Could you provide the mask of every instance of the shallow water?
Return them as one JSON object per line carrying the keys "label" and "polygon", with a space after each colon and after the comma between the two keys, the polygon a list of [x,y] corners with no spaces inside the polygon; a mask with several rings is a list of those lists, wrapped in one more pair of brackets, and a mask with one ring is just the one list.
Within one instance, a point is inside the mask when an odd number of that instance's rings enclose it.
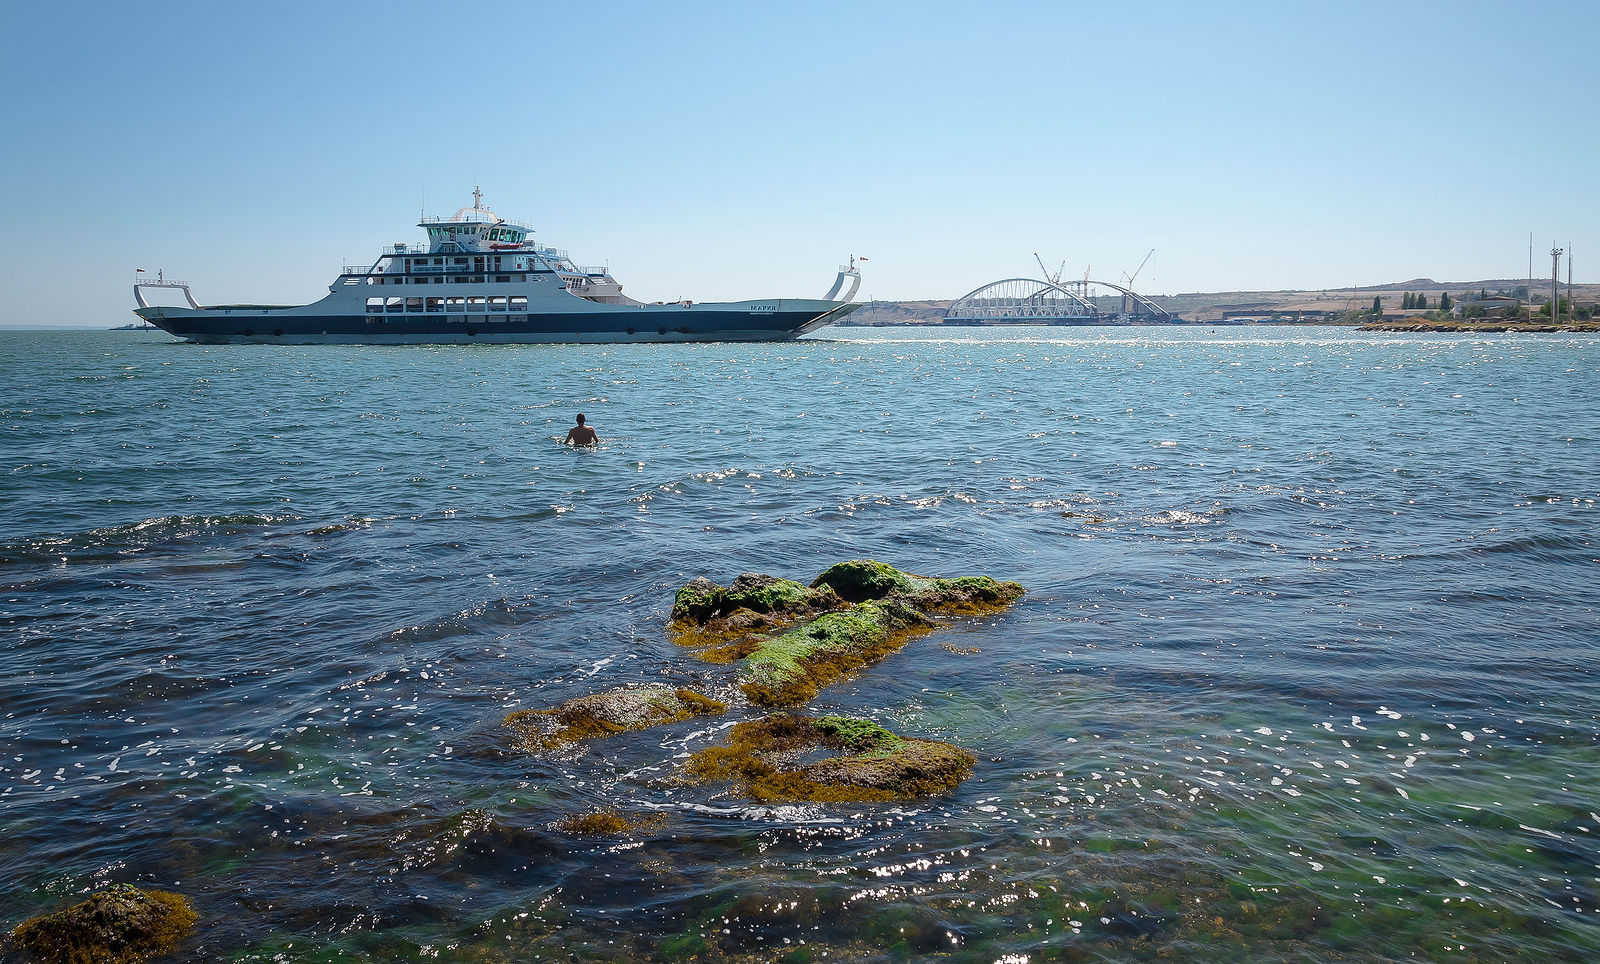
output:
{"label": "shallow water", "polygon": [[[788,345],[444,347],[197,347],[141,331],[0,334],[0,926],[120,880],[184,892],[204,919],[184,958],[210,961],[883,960],[1592,959],[1600,955],[1600,632],[1595,500],[1600,494],[1600,342],[1589,336],[1363,334],[1339,328],[846,330]],[[954,741],[980,755],[976,776],[950,796],[900,805],[761,806],[672,779],[683,758],[755,711],[624,735],[548,758],[509,752],[501,717],[625,683],[667,679],[733,697],[731,668],[700,663],[663,635],[673,590],[697,574],[724,582],[749,569],[806,580],[835,560],[871,556],[926,575],[989,573],[1030,589],[1005,615],[951,625],[821,694],[811,709],[869,716],[902,733]],[[665,818],[622,839],[576,838],[553,829],[558,819],[605,805]],[[597,452],[558,445],[577,410],[601,433]]]}

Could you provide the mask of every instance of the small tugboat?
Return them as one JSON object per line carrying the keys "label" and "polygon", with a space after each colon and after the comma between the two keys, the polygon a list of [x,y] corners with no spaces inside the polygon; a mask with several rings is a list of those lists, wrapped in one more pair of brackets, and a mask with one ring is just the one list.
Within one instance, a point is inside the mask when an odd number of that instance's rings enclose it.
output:
{"label": "small tugboat", "polygon": [[[447,218],[423,218],[417,225],[427,231],[427,245],[393,244],[369,267],[347,266],[322,300],[303,306],[197,304],[185,282],[135,281],[136,316],[176,336],[197,343],[362,344],[580,343],[786,341],[833,323],[859,307],[851,301],[861,282],[854,258],[840,269],[831,290],[821,299],[771,299],[726,303],[642,303],[627,297],[607,267],[579,267],[564,252],[535,241],[530,225],[502,218],[483,205],[481,191],[473,190],[474,204]],[[149,305],[144,293],[151,288],[180,289],[188,306]]]}

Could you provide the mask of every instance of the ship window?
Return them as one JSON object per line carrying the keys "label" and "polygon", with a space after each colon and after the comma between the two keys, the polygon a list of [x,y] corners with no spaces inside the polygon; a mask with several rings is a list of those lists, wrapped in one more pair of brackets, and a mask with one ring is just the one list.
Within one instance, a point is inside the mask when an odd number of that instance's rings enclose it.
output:
{"label": "ship window", "polygon": [[480,312],[485,311],[485,298],[481,296],[467,298],[467,310],[470,312]]}
{"label": "ship window", "polygon": [[430,297],[426,299],[426,312],[441,312],[443,309],[444,299],[441,297]]}
{"label": "ship window", "polygon": [[526,314],[508,314],[506,322],[515,324],[526,322],[527,318]]}
{"label": "ship window", "polygon": [[386,310],[389,312],[398,312],[403,311],[404,305],[404,299],[396,297],[391,297],[386,299]]}
{"label": "ship window", "polygon": [[495,281],[499,283],[507,283],[511,280],[509,275],[495,275]]}
{"label": "ship window", "polygon": [[417,297],[405,298],[405,309],[409,312],[419,312],[423,310],[423,299]]}
{"label": "ship window", "polygon": [[469,262],[466,257],[454,257],[451,262],[458,265],[465,265]]}
{"label": "ship window", "polygon": [[443,257],[437,257],[433,259],[433,265],[442,265],[445,263]]}
{"label": "ship window", "polygon": [[503,295],[489,298],[489,310],[503,312],[507,310],[507,299]]}
{"label": "ship window", "polygon": [[380,313],[383,311],[384,299],[380,297],[371,297],[366,300],[366,311],[369,313]]}
{"label": "ship window", "polygon": [[449,311],[456,312],[464,311],[465,298],[458,296],[446,297],[446,304]]}
{"label": "ship window", "polygon": [[525,311],[527,306],[527,297],[522,295],[512,295],[509,300],[509,308],[513,311]]}

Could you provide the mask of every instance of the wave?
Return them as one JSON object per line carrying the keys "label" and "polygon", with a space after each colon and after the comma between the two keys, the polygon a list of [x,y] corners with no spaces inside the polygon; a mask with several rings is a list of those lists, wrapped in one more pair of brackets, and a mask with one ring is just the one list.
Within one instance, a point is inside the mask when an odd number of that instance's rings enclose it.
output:
{"label": "wave", "polygon": [[42,565],[69,559],[74,562],[88,562],[105,559],[116,559],[169,546],[198,538],[262,530],[297,518],[293,516],[273,516],[253,514],[230,514],[226,515],[176,515],[156,517],[129,524],[91,529],[76,533],[41,535],[0,543],[0,565]]}

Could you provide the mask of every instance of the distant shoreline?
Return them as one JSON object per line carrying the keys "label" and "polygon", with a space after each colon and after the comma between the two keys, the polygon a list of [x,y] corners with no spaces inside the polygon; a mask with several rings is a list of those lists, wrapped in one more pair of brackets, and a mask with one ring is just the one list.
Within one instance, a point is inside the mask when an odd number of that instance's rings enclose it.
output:
{"label": "distant shoreline", "polygon": [[1580,321],[1564,325],[1535,321],[1497,321],[1493,320],[1433,321],[1418,321],[1380,322],[1361,324],[1358,329],[1362,331],[1463,333],[1493,333],[1516,332],[1539,333],[1600,333],[1600,322],[1590,321]]}

